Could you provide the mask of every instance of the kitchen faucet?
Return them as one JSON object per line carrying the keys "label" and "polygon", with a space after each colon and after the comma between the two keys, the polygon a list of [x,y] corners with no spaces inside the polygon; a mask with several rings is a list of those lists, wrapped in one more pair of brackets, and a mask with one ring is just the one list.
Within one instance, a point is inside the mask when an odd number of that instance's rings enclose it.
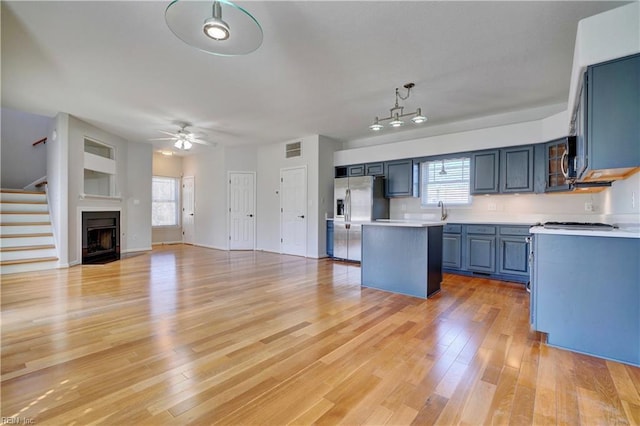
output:
{"label": "kitchen faucet", "polygon": [[442,201],[438,201],[438,207],[442,208],[441,209],[441,221],[443,221],[447,218],[447,214],[445,211],[445,207],[443,202]]}

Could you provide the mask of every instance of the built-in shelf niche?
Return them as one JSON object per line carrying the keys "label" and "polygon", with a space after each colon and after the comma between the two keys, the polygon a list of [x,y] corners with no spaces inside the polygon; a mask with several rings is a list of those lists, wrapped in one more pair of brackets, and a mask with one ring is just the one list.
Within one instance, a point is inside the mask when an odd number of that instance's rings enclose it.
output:
{"label": "built-in shelf niche", "polygon": [[115,179],[116,175],[115,147],[86,138],[84,140],[84,194],[107,197],[116,197]]}

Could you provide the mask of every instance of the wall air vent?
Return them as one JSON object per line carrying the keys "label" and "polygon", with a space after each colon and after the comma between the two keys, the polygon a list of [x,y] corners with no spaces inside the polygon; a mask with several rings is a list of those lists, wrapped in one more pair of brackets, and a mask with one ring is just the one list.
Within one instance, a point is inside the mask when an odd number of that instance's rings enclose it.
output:
{"label": "wall air vent", "polygon": [[285,152],[285,156],[286,158],[290,158],[301,157],[302,151],[301,141],[297,141],[299,142],[295,142],[286,144]]}

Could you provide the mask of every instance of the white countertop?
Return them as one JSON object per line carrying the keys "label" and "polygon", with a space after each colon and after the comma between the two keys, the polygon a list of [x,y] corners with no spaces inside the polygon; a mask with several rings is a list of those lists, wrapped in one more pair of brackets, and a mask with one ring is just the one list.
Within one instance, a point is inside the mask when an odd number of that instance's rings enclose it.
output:
{"label": "white countertop", "polygon": [[420,221],[398,220],[384,219],[380,219],[375,221],[359,221],[343,222],[335,221],[336,224],[340,223],[357,225],[374,226],[401,227],[415,227],[420,228],[438,226],[444,226],[447,222],[435,221]]}
{"label": "white countertop", "polygon": [[541,226],[535,226],[530,229],[530,233],[535,234],[567,235],[576,236],[606,237],[629,238],[640,238],[640,231],[637,229],[623,229],[601,230],[591,230],[569,229],[548,229]]}

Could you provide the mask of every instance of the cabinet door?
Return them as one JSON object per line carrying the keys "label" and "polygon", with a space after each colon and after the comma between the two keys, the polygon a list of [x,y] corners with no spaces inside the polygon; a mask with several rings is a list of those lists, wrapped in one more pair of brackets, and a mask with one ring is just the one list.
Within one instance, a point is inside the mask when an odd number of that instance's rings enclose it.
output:
{"label": "cabinet door", "polygon": [[640,133],[640,53],[632,56],[589,67],[587,74],[587,130],[588,166],[590,170],[636,167],[640,166],[640,151],[639,147]]}
{"label": "cabinet door", "polygon": [[384,163],[380,162],[376,163],[369,163],[365,165],[365,175],[368,176],[383,176],[384,174]]}
{"label": "cabinet door", "polygon": [[333,220],[327,220],[326,223],[327,227],[326,234],[326,252],[329,257],[333,257],[333,243],[334,227]]}
{"label": "cabinet door", "polygon": [[546,186],[545,192],[564,191],[569,190],[569,185],[562,171],[562,163],[566,158],[565,154],[568,148],[566,144],[566,138],[546,143],[545,145],[545,164]]}
{"label": "cabinet door", "polygon": [[352,165],[348,166],[348,175],[349,177],[354,176],[364,176],[365,174],[365,166],[362,164],[358,165]]}
{"label": "cabinet door", "polygon": [[413,195],[413,160],[400,160],[398,161],[385,162],[385,174],[386,178],[385,185],[385,196],[389,198],[396,197],[404,197]]}
{"label": "cabinet door", "polygon": [[471,194],[485,194],[498,193],[499,189],[498,183],[499,181],[499,151],[496,150],[473,153],[471,160]]}
{"label": "cabinet door", "polygon": [[510,274],[524,276],[529,276],[529,263],[528,265],[529,249],[528,244],[526,241],[526,237],[499,237],[498,247],[499,273],[504,274]]}
{"label": "cabinet door", "polygon": [[468,234],[466,240],[466,248],[467,270],[488,273],[495,273],[495,244],[496,238],[492,236]]}
{"label": "cabinet door", "polygon": [[533,173],[534,163],[533,146],[527,146],[523,147],[506,148],[500,150],[500,192],[507,193],[512,193],[533,192]]}
{"label": "cabinet door", "polygon": [[461,235],[457,234],[443,234],[443,258],[442,265],[444,268],[457,269],[461,269],[461,256],[462,252],[461,241]]}

